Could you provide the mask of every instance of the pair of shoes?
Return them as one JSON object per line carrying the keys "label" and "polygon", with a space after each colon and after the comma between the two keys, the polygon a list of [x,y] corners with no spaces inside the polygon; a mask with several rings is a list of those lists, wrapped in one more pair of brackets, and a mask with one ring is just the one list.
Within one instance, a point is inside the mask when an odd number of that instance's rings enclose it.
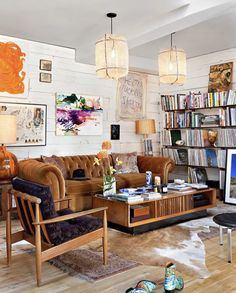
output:
{"label": "pair of shoes", "polygon": [[135,287],[136,288],[130,288],[126,290],[126,293],[150,293],[157,288],[157,284],[155,282],[148,280],[143,280],[139,281]]}
{"label": "pair of shoes", "polygon": [[176,291],[174,290],[181,291],[184,287],[184,282],[182,276],[176,277],[175,272],[176,267],[175,264],[171,263],[167,263],[165,271],[164,289],[166,293],[173,293]]}

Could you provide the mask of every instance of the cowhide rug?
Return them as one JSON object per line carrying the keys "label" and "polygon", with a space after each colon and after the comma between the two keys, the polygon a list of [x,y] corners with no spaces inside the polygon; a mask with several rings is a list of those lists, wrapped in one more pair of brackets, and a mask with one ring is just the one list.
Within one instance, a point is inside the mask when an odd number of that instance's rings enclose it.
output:
{"label": "cowhide rug", "polygon": [[[179,224],[134,236],[111,229],[109,231],[109,251],[126,259],[129,259],[146,265],[155,266],[164,266],[168,260],[177,264],[178,271],[191,275],[197,276],[201,278],[206,278],[209,274],[205,262],[205,249],[204,240],[218,235],[218,228],[211,218],[216,214],[224,212],[236,212],[236,208],[232,206],[220,204],[215,208],[208,210],[210,216],[199,219],[193,220]],[[96,251],[101,251],[102,248],[100,242],[94,242],[86,246],[90,249]]]}

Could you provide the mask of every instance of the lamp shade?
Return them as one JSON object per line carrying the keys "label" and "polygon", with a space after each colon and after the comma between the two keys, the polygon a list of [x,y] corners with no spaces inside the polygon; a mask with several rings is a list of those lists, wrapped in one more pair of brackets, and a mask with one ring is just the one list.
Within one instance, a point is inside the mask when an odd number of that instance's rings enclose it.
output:
{"label": "lamp shade", "polygon": [[160,83],[169,84],[184,84],[184,83],[186,79],[186,54],[184,50],[179,48],[171,47],[172,48],[162,50],[160,51],[158,60],[159,66],[159,71]]}
{"label": "lamp shade", "polygon": [[0,116],[0,144],[11,144],[16,143],[16,116],[12,115],[8,115],[2,114]]}
{"label": "lamp shade", "polygon": [[117,79],[121,77],[126,76],[128,73],[129,62],[128,47],[126,39],[122,36],[111,34],[105,34],[104,38],[101,39],[96,42],[95,57],[96,55],[96,73],[99,78],[110,79]]}
{"label": "lamp shade", "polygon": [[153,119],[142,119],[140,120],[136,120],[135,122],[136,130],[136,134],[141,134],[146,135],[156,133],[155,122],[155,120]]}

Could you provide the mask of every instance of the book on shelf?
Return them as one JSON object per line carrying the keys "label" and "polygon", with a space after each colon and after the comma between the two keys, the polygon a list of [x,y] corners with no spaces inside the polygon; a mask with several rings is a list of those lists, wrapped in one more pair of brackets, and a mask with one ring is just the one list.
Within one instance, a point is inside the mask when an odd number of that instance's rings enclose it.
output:
{"label": "book on shelf", "polygon": [[150,219],[150,214],[146,215],[132,217],[130,218],[130,222],[133,223],[144,220],[149,219]]}
{"label": "book on shelf", "polygon": [[150,207],[147,205],[134,205],[130,207],[130,213],[131,217],[144,216],[149,215],[150,213]]}
{"label": "book on shelf", "polygon": [[201,167],[188,167],[188,181],[192,183],[193,184],[206,184],[206,183],[208,179],[207,173],[205,168]]}
{"label": "book on shelf", "polygon": [[212,149],[207,149],[205,150],[206,154],[207,166],[214,167],[218,167],[217,158],[216,150]]}

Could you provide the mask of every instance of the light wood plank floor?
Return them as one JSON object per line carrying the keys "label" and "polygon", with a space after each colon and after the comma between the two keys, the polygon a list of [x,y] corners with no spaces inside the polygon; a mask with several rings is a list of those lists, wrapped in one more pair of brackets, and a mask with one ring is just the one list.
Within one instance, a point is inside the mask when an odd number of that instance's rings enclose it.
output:
{"label": "light wood plank floor", "polygon": [[[164,276],[164,269],[147,266],[140,266],[123,273],[92,283],[86,281],[75,277],[71,277],[46,262],[43,266],[43,286],[36,289],[34,257],[24,252],[13,255],[13,259],[11,267],[6,267],[6,257],[4,244],[5,240],[5,222],[1,221],[0,226],[0,292],[8,293],[25,292],[23,293],[34,292],[68,292],[91,293],[95,292],[102,293],[124,293],[126,289],[133,286],[141,279],[149,279],[160,282]],[[205,279],[194,278],[193,276],[183,275],[185,282],[185,289],[181,292],[188,293],[192,292],[201,293],[228,293],[236,292],[236,232],[233,232],[233,258],[234,262],[230,265],[227,261],[227,253],[226,238],[224,239],[225,246],[218,246],[218,237],[205,241],[206,251],[206,261],[207,267],[210,273],[209,277]],[[160,284],[155,292],[164,292]]]}

